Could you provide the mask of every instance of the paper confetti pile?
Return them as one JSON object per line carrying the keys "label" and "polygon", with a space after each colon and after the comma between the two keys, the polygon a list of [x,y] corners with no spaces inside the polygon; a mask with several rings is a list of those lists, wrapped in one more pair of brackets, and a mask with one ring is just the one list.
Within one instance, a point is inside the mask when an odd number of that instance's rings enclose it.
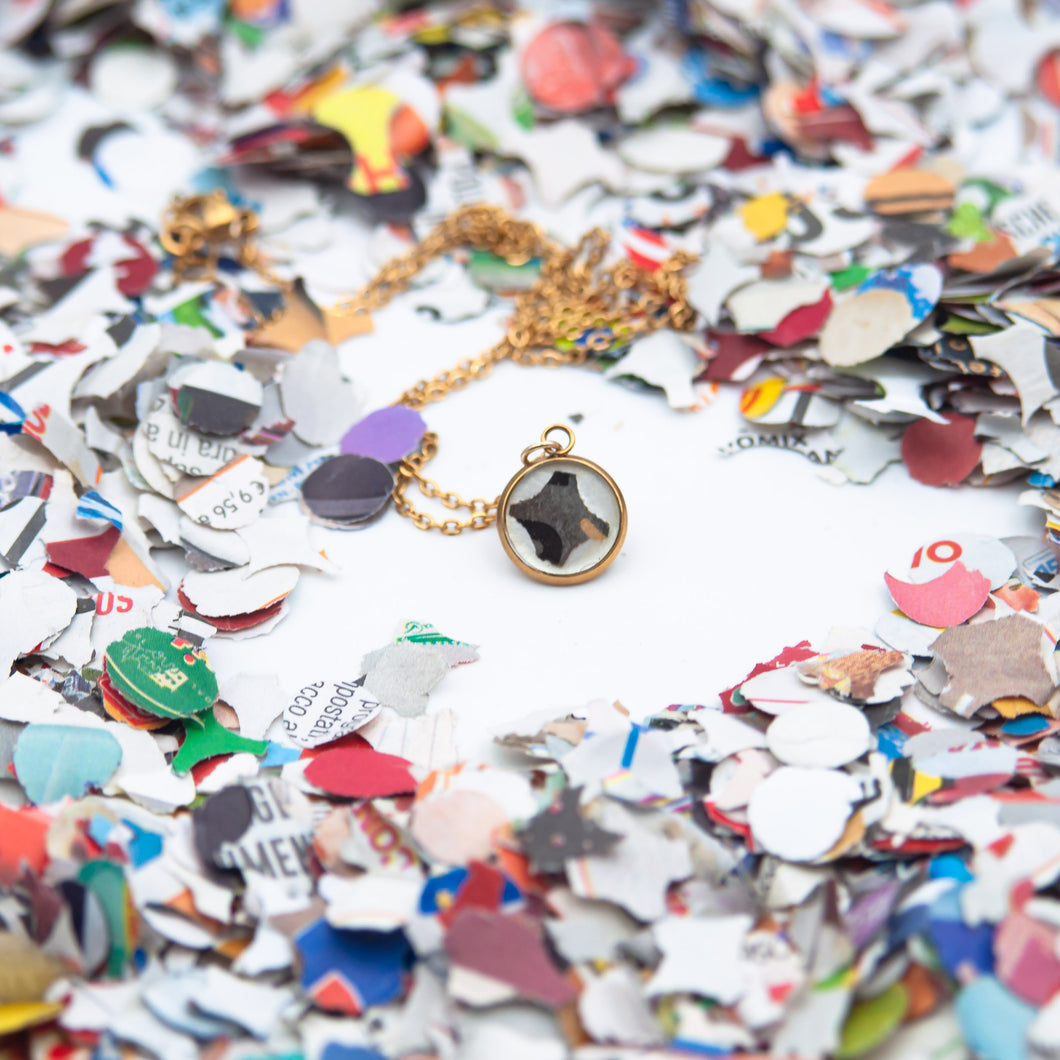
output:
{"label": "paper confetti pile", "polygon": [[[369,0],[118,1],[33,0],[0,6],[0,753],[0,789],[0,1052],[37,1059],[606,1060],[692,1056],[1042,1059],[1060,1055],[1060,582],[1060,9],[1054,4],[794,0],[388,5]],[[338,575],[316,535],[365,527],[387,512],[399,462],[422,444],[426,421],[404,405],[370,409],[342,351],[368,325],[340,302],[458,205],[489,201],[571,243],[595,225],[611,236],[606,258],[651,270],[683,250],[695,327],[632,340],[598,320],[579,337],[592,368],[685,410],[736,399],[748,426],[721,453],[768,446],[803,454],[834,482],[868,483],[894,462],[931,487],[1026,482],[1023,501],[1044,511],[1043,537],[991,538],[968,529],[927,543],[881,578],[896,606],[870,629],[836,629],[827,643],[763,647],[764,661],[736,687],[635,723],[617,703],[530,718],[498,736],[495,762],[463,760],[450,710],[429,710],[431,690],[478,649],[414,620],[378,649],[290,689],[271,675],[211,666],[211,643],[267,635],[284,622],[303,571]],[[260,253],[285,288],[247,267],[231,244],[204,277],[164,250],[160,227],[173,195],[219,193],[260,220]],[[494,311],[537,280],[539,265],[473,250],[433,263],[404,297],[445,324]]]}

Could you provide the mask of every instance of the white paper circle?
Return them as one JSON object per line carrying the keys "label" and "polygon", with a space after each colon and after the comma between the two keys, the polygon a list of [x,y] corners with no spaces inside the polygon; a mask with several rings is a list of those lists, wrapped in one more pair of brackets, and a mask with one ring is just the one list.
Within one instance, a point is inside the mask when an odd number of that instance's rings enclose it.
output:
{"label": "white paper circle", "polygon": [[902,339],[917,323],[907,298],[899,291],[879,287],[845,297],[835,305],[820,334],[819,347],[821,357],[828,364],[847,367],[861,364],[879,356]]}
{"label": "white paper circle", "polygon": [[514,486],[500,515],[509,542],[519,559],[529,567],[548,574],[564,576],[576,575],[599,565],[613,548],[621,530],[621,507],[614,488],[602,475],[577,460],[550,458],[532,467]]}
{"label": "white paper circle", "polygon": [[839,702],[826,703],[818,702],[779,715],[771,723],[766,732],[767,745],[774,756],[786,765],[828,768],[841,766],[856,759],[872,747],[871,728],[863,713],[855,707]]}
{"label": "white paper circle", "polygon": [[101,100],[126,109],[150,110],[162,105],[174,94],[178,80],[177,62],[170,53],[150,46],[134,44],[117,44],[107,48],[93,59],[89,76],[90,90]]}
{"label": "white paper circle", "polygon": [[765,851],[788,861],[803,862],[816,860],[832,848],[842,835],[852,811],[852,803],[861,795],[856,781],[846,773],[830,770],[783,766],[762,781],[752,794],[748,808],[748,821],[756,843]]}
{"label": "white paper circle", "polygon": [[664,173],[689,173],[713,169],[723,161],[732,149],[732,141],[727,137],[712,135],[677,125],[660,125],[633,133],[617,143],[618,155],[629,164],[649,172]]}

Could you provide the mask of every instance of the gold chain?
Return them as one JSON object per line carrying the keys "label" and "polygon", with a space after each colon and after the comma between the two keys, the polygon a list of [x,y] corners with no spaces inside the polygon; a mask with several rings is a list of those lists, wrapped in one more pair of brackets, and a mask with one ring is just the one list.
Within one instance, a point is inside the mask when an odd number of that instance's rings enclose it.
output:
{"label": "gold chain", "polygon": [[[627,259],[602,267],[611,239],[602,229],[592,229],[574,248],[566,248],[546,235],[538,225],[512,218],[495,206],[472,204],[449,215],[410,251],[388,262],[360,292],[334,309],[343,314],[372,313],[403,292],[430,262],[463,247],[487,252],[515,266],[539,260],[539,278],[517,297],[505,336],[486,352],[413,385],[397,401],[417,411],[490,374],[497,362],[508,360],[527,366],[579,365],[588,358],[664,327],[687,332],[695,325],[696,313],[687,300],[687,283],[681,271],[696,259],[683,251],[673,255],[654,271],[640,269]],[[167,214],[160,237],[163,247],[176,257],[175,274],[178,279],[192,271],[213,276],[223,244],[233,245],[241,263],[283,288],[291,286],[268,269],[256,246],[257,221],[252,212],[234,207],[220,192],[177,201]],[[443,489],[421,470],[438,451],[438,436],[428,431],[417,451],[404,459],[398,467],[393,497],[398,512],[420,528],[455,535],[467,529],[483,529],[496,521],[497,500],[468,499]],[[414,480],[424,495],[437,500],[450,511],[467,511],[468,517],[439,519],[414,507],[405,494]]]}

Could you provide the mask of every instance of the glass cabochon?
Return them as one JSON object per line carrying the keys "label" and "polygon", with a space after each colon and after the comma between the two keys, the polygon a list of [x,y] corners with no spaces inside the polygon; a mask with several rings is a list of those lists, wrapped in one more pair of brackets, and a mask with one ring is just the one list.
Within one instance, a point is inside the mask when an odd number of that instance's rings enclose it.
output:
{"label": "glass cabochon", "polygon": [[590,462],[576,458],[555,457],[532,464],[513,479],[505,492],[499,516],[501,535],[514,559],[531,574],[538,573],[552,579],[572,579],[607,565],[620,545],[625,533],[625,507],[617,488],[604,471]]}

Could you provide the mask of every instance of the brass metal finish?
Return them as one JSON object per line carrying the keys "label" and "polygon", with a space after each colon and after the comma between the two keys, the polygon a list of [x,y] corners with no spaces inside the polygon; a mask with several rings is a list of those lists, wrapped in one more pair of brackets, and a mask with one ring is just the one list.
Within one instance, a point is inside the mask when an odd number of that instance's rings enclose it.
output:
{"label": "brass metal finish", "polygon": [[220,255],[227,247],[242,264],[258,269],[255,239],[258,229],[258,219],[252,210],[236,208],[221,189],[210,193],[175,199],[164,216],[159,236],[163,248],[174,257],[174,277],[178,282],[184,279],[215,279]]}
{"label": "brass metal finish", "polygon": [[[570,455],[575,440],[573,431],[564,425],[552,425],[543,432],[539,443],[524,450],[522,456],[523,468],[514,475],[498,498],[495,516],[502,545],[510,560],[531,578],[552,585],[571,585],[583,583],[597,576],[616,559],[624,542],[628,526],[628,512],[625,500],[616,482],[603,468],[588,460]],[[604,481],[615,495],[619,509],[618,529],[615,540],[609,550],[596,564],[579,572],[567,574],[544,571],[525,562],[513,546],[507,530],[507,509],[513,492],[523,478],[550,460],[562,461],[564,465],[575,465],[593,473]],[[567,441],[562,444],[549,439],[549,434],[561,430],[567,434]]]}
{"label": "brass metal finish", "polygon": [[[397,512],[411,519],[418,528],[423,530],[436,529],[447,535],[454,536],[466,529],[482,529],[492,524],[496,519],[497,502],[478,498],[467,501],[454,492],[443,491],[435,481],[423,475],[419,469],[437,453],[438,437],[434,432],[427,432],[418,451],[403,460],[397,470],[393,495]],[[413,480],[417,482],[421,492],[426,496],[436,498],[449,510],[466,509],[471,515],[465,519],[452,518],[437,520],[428,513],[416,510],[405,494],[409,484]]]}
{"label": "brass metal finish", "polygon": [[[521,460],[524,466],[529,466],[543,458],[553,456],[565,455],[573,449],[575,438],[573,431],[564,424],[553,424],[546,428],[542,433],[540,442],[524,449],[521,455]],[[559,431],[564,432],[568,439],[562,444],[549,440],[548,436],[552,433]]]}

